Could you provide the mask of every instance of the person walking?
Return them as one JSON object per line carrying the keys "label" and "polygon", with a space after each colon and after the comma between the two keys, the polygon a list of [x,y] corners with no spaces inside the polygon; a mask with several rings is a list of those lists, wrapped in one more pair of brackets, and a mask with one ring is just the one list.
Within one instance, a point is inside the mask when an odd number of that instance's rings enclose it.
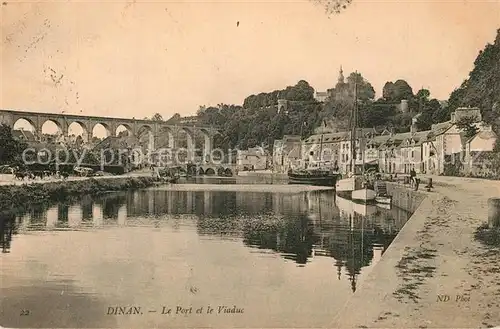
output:
{"label": "person walking", "polygon": [[413,167],[410,172],[410,182],[411,186],[415,186],[413,185],[417,182],[415,180],[416,178],[416,172]]}

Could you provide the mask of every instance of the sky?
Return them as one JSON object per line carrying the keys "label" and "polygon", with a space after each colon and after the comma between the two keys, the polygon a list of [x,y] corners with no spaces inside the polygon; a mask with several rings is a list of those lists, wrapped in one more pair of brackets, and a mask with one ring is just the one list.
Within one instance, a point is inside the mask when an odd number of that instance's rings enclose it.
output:
{"label": "sky", "polygon": [[121,117],[149,117],[158,112],[166,119],[178,112],[183,116],[195,114],[200,105],[239,104],[249,95],[281,89],[305,79],[319,92],[335,86],[341,64],[345,75],[357,70],[372,84],[380,97],[384,82],[405,79],[416,91],[422,87],[429,88],[432,97],[444,100],[467,77],[480,50],[493,41],[500,24],[500,0],[482,1],[385,1],[355,0],[339,14],[327,15],[323,4],[313,0],[277,1],[182,1],[168,2],[136,0],[132,2],[110,1],[105,2],[59,1],[25,2],[8,0],[0,5],[2,46],[1,51],[0,108],[33,111]]}

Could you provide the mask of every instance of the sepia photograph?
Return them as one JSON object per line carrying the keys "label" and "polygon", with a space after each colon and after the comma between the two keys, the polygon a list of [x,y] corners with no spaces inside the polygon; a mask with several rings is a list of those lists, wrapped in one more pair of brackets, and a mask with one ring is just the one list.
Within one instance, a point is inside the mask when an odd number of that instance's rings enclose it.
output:
{"label": "sepia photograph", "polygon": [[500,328],[500,0],[39,0],[8,0],[0,2],[0,328],[395,328]]}

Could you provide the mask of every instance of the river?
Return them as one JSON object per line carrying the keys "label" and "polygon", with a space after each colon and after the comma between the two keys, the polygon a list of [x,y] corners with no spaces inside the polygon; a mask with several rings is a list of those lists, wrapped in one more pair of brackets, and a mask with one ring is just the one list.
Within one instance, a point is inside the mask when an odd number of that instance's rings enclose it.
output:
{"label": "river", "polygon": [[0,325],[4,327],[133,327],[137,328],[210,327],[328,327],[335,316],[377,262],[392,240],[411,215],[403,210],[361,205],[334,196],[333,191],[283,192],[214,191],[202,190],[178,190],[160,187],[143,190],[104,194],[98,197],[85,197],[77,202],[57,204],[1,215],[1,290]]}

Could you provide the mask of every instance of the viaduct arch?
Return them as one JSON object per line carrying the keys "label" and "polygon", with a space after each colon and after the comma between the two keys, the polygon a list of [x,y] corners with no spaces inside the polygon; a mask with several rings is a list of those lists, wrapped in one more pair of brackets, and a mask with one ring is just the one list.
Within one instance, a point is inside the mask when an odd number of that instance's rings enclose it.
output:
{"label": "viaduct arch", "polygon": [[161,121],[106,117],[77,115],[21,111],[15,110],[2,110],[0,112],[0,123],[5,124],[12,128],[17,121],[23,119],[27,121],[33,128],[35,137],[40,137],[42,133],[42,127],[46,121],[54,122],[60,130],[62,136],[68,137],[69,126],[75,123],[79,125],[83,131],[83,140],[87,143],[92,140],[93,130],[96,125],[102,125],[106,130],[109,136],[117,136],[117,128],[121,126],[125,127],[132,136],[139,137],[140,132],[148,131],[149,135],[148,149],[152,151],[156,150],[156,141],[159,136],[165,134],[168,136],[168,148],[175,148],[176,134],[181,130],[186,132],[187,140],[187,149],[189,155],[194,155],[195,143],[195,136],[200,133],[204,136],[204,145],[203,152],[204,156],[208,155],[212,152],[214,136],[219,133],[219,129],[213,126],[197,125],[195,121],[187,124],[174,124]]}

